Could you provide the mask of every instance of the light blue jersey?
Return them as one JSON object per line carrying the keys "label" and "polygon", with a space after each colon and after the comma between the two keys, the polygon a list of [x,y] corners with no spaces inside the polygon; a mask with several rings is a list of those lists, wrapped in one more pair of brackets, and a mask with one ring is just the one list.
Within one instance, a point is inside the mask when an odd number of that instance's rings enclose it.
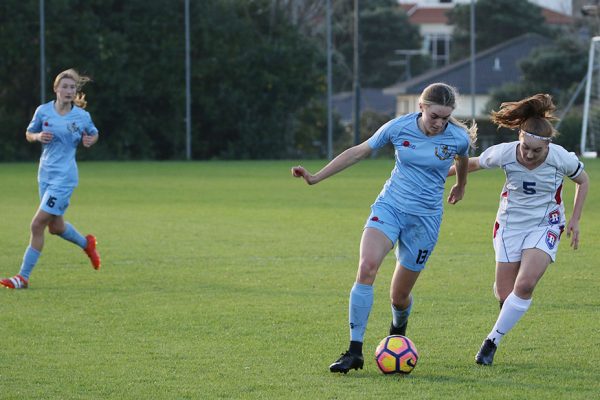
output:
{"label": "light blue jersey", "polygon": [[428,216],[439,215],[443,214],[443,197],[444,187],[448,171],[454,161],[455,155],[467,157],[470,144],[469,136],[464,129],[449,122],[446,128],[442,133],[429,137],[420,130],[417,123],[420,113],[412,113],[392,120],[381,127],[367,142],[372,149],[378,149],[391,142],[395,149],[395,165],[390,177],[385,184],[376,201],[385,203],[403,212],[414,215]]}
{"label": "light blue jersey", "polygon": [[47,131],[53,134],[52,142],[42,145],[43,148],[38,171],[38,182],[58,186],[72,188],[76,187],[78,182],[78,172],[75,155],[77,146],[81,140],[83,132],[89,135],[97,135],[98,131],[91,119],[90,114],[81,108],[74,105],[69,113],[65,115],[58,114],[54,107],[54,100],[37,107],[32,120],[27,128],[29,132],[36,133]]}

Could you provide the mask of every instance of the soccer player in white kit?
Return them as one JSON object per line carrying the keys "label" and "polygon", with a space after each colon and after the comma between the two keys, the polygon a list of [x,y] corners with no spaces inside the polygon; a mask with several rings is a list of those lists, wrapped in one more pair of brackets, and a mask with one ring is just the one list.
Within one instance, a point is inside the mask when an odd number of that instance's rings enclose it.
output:
{"label": "soccer player in white kit", "polygon": [[98,131],[91,119],[90,114],[84,110],[86,104],[85,95],[81,90],[82,86],[89,81],[88,77],[80,75],[73,68],[59,73],[54,81],[54,90],[57,99],[38,106],[26,131],[26,137],[29,142],[41,142],[43,151],[40,160],[38,174],[40,205],[31,223],[31,234],[30,243],[25,252],[19,273],[13,277],[0,280],[0,285],[10,289],[26,289],[29,285],[29,277],[41,254],[44,243],[44,232],[47,226],[49,232],[77,245],[88,255],[94,269],[100,269],[100,257],[96,249],[96,238],[92,235],[83,236],[68,222],[64,221],[64,213],[69,205],[71,196],[78,183],[78,171],[75,156],[79,142],[85,147],[93,146],[98,141]]}
{"label": "soccer player in white kit", "polygon": [[405,115],[394,119],[383,125],[370,139],[345,151],[312,176],[303,166],[292,167],[292,174],[296,177],[301,177],[309,184],[315,184],[335,174],[365,158],[374,150],[389,144],[394,145],[396,163],[390,177],[372,206],[361,237],[359,265],[355,283],[350,292],[349,309],[350,342],[348,350],[336,361],[330,365],[330,371],[346,373],[351,369],[362,369],[364,362],[362,351],[364,336],[373,301],[373,286],[377,272],[384,258],[397,243],[396,254],[397,261],[390,289],[392,316],[390,334],[405,334],[408,320],[413,301],[411,291],[437,242],[443,210],[443,193],[448,171],[456,158],[458,167],[457,182],[450,191],[448,202],[454,204],[463,198],[468,164],[468,151],[476,139],[476,126],[468,128],[451,116],[456,106],[456,90],[444,83],[434,83],[424,89],[419,100],[420,112]]}
{"label": "soccer player in white kit", "polygon": [[[589,185],[589,178],[577,156],[551,141],[557,134],[550,121],[557,119],[552,115],[555,107],[550,96],[546,94],[538,94],[517,102],[502,103],[500,110],[492,113],[492,121],[499,126],[519,130],[519,141],[490,146],[480,156],[469,159],[469,172],[481,169],[502,168],[507,176],[500,195],[500,203],[493,231],[493,243],[496,261],[495,294],[499,301],[501,309],[495,325],[484,341],[475,358],[477,364],[491,365],[499,342],[515,325],[528,309],[532,301],[532,293],[550,263],[555,261],[558,246],[564,229],[571,238],[571,246],[577,250],[579,243],[579,223]],[[565,208],[562,196],[563,180],[565,176],[574,181],[576,185],[573,211],[570,220],[566,223]],[[451,167],[450,174],[455,172]]]}

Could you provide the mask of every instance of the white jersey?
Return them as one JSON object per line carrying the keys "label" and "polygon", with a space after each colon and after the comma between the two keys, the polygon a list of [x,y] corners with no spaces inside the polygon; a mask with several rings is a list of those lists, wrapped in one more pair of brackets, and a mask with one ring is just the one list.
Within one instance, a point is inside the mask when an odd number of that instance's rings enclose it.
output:
{"label": "white jersey", "polygon": [[535,169],[530,170],[517,161],[517,151],[518,141],[491,146],[480,155],[479,162],[481,168],[489,168],[500,167],[505,170],[506,180],[500,196],[500,203],[497,215],[497,224],[507,229],[524,230],[546,226],[555,227],[562,231],[566,221],[562,194],[563,177],[576,178],[583,170],[583,165],[574,153],[569,152],[559,145],[550,143],[548,153],[545,161]]}

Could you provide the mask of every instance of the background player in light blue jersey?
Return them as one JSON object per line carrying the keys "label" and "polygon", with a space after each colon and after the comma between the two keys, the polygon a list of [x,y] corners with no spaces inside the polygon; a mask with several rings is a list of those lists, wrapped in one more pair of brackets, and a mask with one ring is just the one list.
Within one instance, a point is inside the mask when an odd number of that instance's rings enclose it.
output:
{"label": "background player in light blue jersey", "polygon": [[77,146],[81,142],[85,148],[94,145],[98,139],[98,131],[91,119],[90,114],[82,109],[86,107],[85,95],[81,90],[84,84],[91,80],[87,77],[79,75],[77,71],[70,69],[59,73],[53,82],[57,100],[38,106],[26,132],[26,137],[29,142],[42,142],[42,150],[38,174],[40,205],[31,223],[31,234],[30,243],[25,252],[19,274],[14,277],[0,280],[0,285],[14,289],[26,289],[29,285],[29,277],[38,260],[44,245],[44,232],[47,226],[50,233],[57,235],[81,247],[91,260],[92,266],[96,269],[100,269],[100,257],[96,249],[96,238],[92,235],[83,236],[69,223],[64,221],[63,216],[69,204],[70,198],[78,182],[78,172],[75,157]]}
{"label": "background player in light blue jersey", "polygon": [[363,368],[362,345],[370,311],[373,303],[373,284],[382,261],[397,243],[396,252],[397,262],[390,289],[392,316],[390,334],[405,334],[412,303],[411,291],[434,248],[437,241],[443,210],[443,195],[445,182],[449,169],[456,159],[457,171],[457,181],[450,191],[448,202],[454,204],[463,198],[466,183],[469,149],[476,141],[476,125],[469,128],[451,116],[456,104],[456,89],[442,83],[435,83],[425,88],[419,99],[420,112],[410,114],[391,120],[380,128],[370,139],[343,152],[314,175],[301,166],[292,167],[292,174],[296,177],[301,177],[311,186],[335,174],[365,158],[374,150],[390,143],[395,147],[395,167],[372,207],[362,235],[358,271],[355,283],[350,292],[349,306],[350,348],[336,361],[330,365],[330,371],[346,373],[351,369]]}

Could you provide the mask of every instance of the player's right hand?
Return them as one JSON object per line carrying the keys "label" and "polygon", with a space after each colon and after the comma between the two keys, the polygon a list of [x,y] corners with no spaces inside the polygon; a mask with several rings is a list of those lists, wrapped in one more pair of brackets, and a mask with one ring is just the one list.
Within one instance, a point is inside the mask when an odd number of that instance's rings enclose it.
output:
{"label": "player's right hand", "polygon": [[306,172],[305,168],[301,166],[294,166],[296,167],[292,167],[291,171],[293,176],[296,177],[304,177],[304,176]]}
{"label": "player's right hand", "polygon": [[46,131],[42,131],[39,135],[39,141],[42,143],[46,144],[52,141],[53,137],[53,134],[50,132]]}
{"label": "player's right hand", "polygon": [[296,166],[291,168],[291,172],[294,177],[298,178],[302,177],[309,185],[312,185],[317,182],[315,182],[314,176],[309,173],[304,167],[300,166]]}

